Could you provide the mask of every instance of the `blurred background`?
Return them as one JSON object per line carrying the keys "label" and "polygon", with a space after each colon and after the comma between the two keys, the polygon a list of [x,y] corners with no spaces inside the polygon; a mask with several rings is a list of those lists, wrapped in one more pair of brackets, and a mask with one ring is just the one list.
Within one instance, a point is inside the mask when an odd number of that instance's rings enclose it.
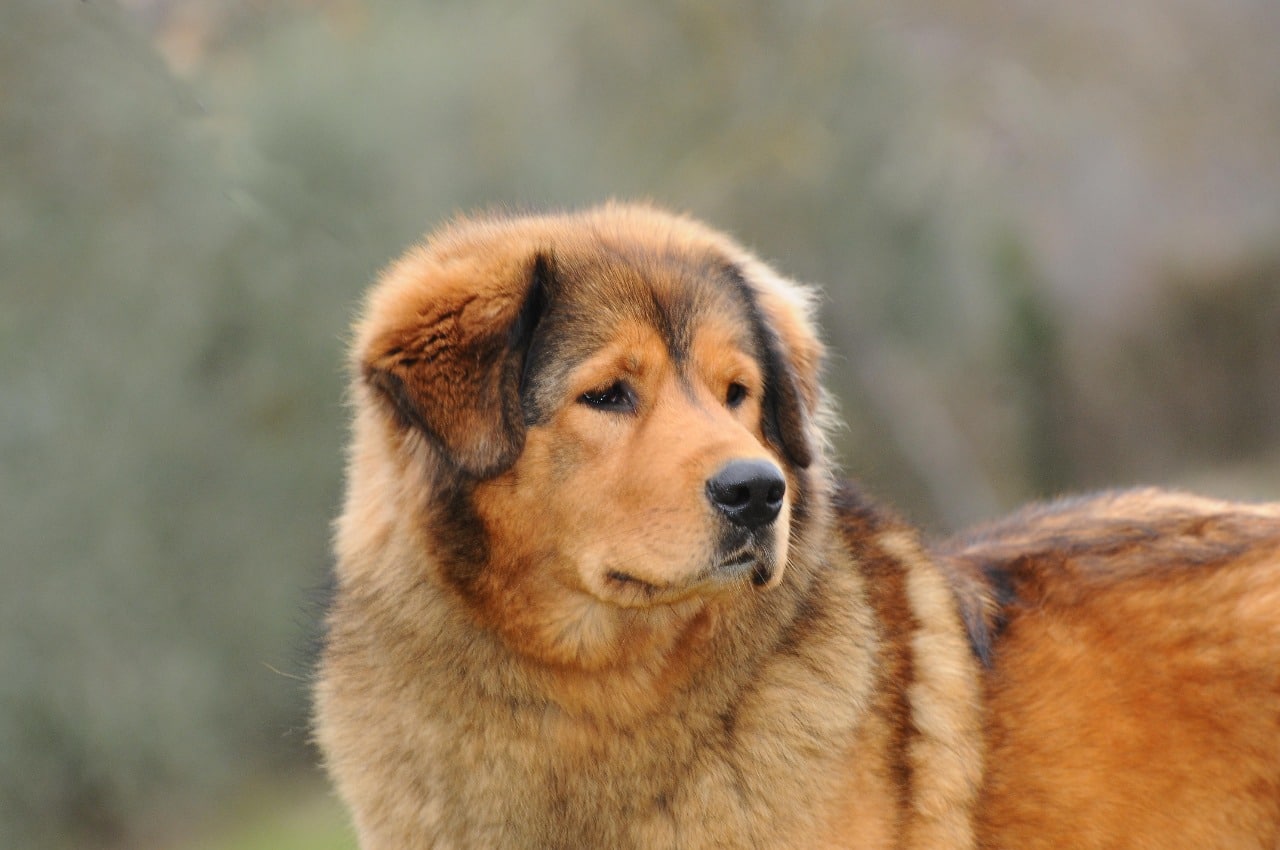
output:
{"label": "blurred background", "polygon": [[351,839],[308,749],[305,691],[317,591],[326,581],[329,524],[340,497],[344,334],[363,288],[384,262],[445,217],[476,207],[575,207],[611,197],[652,199],[724,226],[787,274],[823,285],[830,380],[849,426],[837,438],[845,468],[932,533],[942,533],[1035,497],[1100,486],[1151,482],[1246,498],[1280,498],[1280,3],[1269,0],[710,2],[369,2],[350,0],[4,0],[0,19],[0,848],[351,848]]}

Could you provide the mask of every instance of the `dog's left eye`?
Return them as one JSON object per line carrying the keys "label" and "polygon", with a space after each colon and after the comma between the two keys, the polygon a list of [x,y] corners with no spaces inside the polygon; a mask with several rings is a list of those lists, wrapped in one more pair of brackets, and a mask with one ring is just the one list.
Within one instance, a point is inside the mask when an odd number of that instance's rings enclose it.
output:
{"label": "dog's left eye", "polygon": [[746,386],[737,382],[731,382],[728,387],[725,396],[725,404],[731,408],[736,408],[745,400],[749,392]]}
{"label": "dog's left eye", "polygon": [[630,412],[635,410],[635,398],[630,388],[625,382],[616,381],[606,388],[584,392],[579,399],[580,403],[602,410],[620,412]]}

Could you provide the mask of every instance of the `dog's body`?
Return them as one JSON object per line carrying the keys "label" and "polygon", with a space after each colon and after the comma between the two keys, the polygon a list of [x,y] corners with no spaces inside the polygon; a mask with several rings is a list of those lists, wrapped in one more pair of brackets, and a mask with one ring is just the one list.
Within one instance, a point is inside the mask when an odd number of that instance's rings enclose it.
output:
{"label": "dog's body", "polygon": [[453,848],[1280,847],[1280,512],[1146,490],[1037,509],[927,551],[910,528],[834,479],[826,457],[820,359],[807,294],[713,230],[645,207],[610,206],[574,216],[489,219],[455,225],[393,265],[373,292],[355,339],[355,417],[346,506],[337,528],[338,582],[317,688],[317,736],[366,850]]}

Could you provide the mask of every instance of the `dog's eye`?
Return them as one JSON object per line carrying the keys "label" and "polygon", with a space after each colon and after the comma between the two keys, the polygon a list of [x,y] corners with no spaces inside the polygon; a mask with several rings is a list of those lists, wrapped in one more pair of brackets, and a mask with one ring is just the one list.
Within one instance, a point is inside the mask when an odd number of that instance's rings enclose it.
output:
{"label": "dog's eye", "polygon": [[731,408],[736,408],[748,397],[748,389],[742,384],[737,382],[733,382],[728,385],[725,397],[725,404]]}
{"label": "dog's eye", "polygon": [[630,412],[635,410],[635,398],[630,388],[625,382],[617,381],[602,389],[589,391],[582,394],[579,399],[580,403],[602,410],[620,412]]}

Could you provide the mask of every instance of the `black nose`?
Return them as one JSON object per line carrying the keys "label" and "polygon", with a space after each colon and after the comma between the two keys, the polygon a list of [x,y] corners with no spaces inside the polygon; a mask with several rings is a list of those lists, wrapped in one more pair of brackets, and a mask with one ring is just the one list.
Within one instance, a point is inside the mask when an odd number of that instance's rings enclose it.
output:
{"label": "black nose", "polygon": [[774,521],[780,511],[786,486],[782,473],[773,463],[765,460],[735,460],[727,464],[707,481],[706,490],[711,503],[733,523],[751,529],[761,528]]}

